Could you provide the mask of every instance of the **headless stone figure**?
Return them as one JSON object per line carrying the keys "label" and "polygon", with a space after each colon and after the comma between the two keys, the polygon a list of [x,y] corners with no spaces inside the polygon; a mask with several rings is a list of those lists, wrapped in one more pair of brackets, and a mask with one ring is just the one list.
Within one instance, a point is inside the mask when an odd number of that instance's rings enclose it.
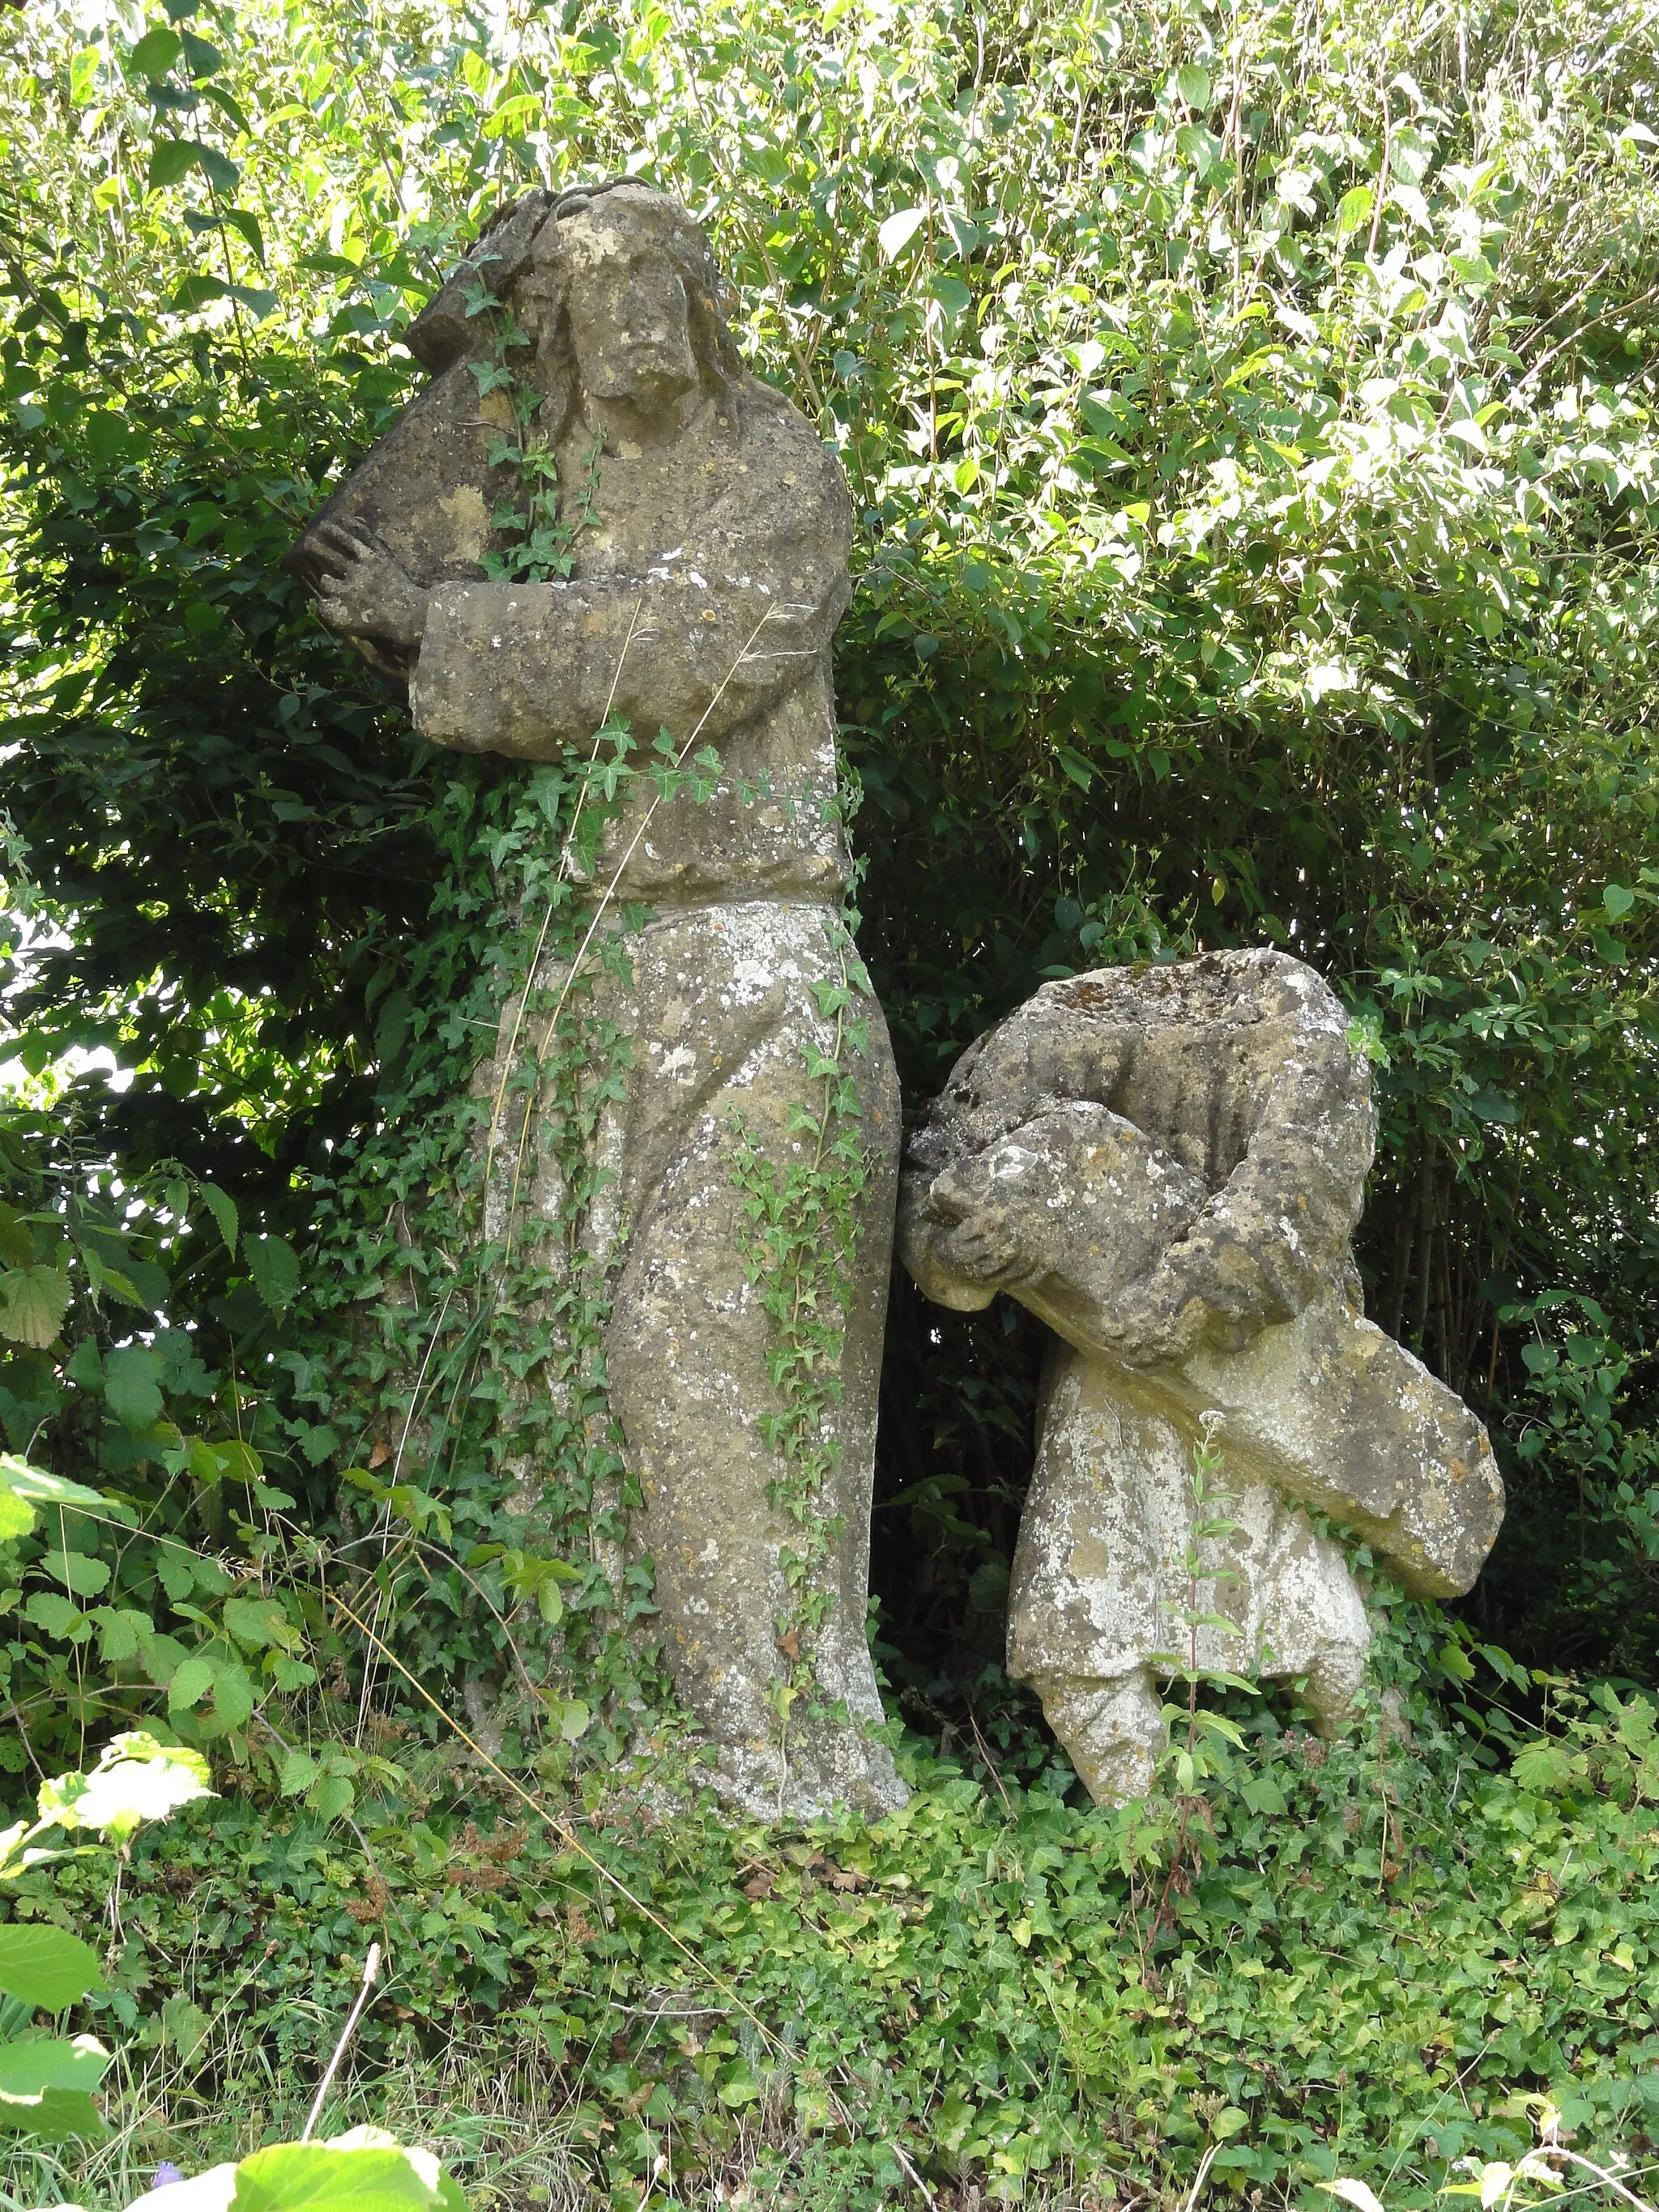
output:
{"label": "headless stone figure", "polygon": [[[1370,1629],[1340,1548],[1309,1522],[1309,1504],[1357,1526],[1416,1591],[1449,1595],[1472,1583],[1502,1520],[1503,1492],[1484,1432],[1460,1400],[1361,1316],[1350,1246],[1374,1146],[1368,1071],[1330,990],[1306,965],[1273,951],[1238,951],[1154,968],[1109,969],[1051,984],[965,1053],[910,1149],[900,1204],[901,1253],[925,1293],[968,1310],[1006,1291],[1057,1332],[1042,1389],[1036,1462],[1012,1568],[1008,1626],[1009,1671],[1032,1684],[1085,1786],[1103,1802],[1143,1795],[1165,1737],[1158,1681],[1178,1667],[1296,1678],[1322,1734],[1340,1729],[1362,1683]],[[1229,1535],[1193,1542],[1193,1452],[1207,1414],[1219,1435]],[[1226,1620],[1195,1632],[1193,1613]]]}
{"label": "headless stone figure", "polygon": [[[737,1159],[743,1142],[780,1171],[804,1152],[790,1110],[808,1095],[808,1057],[835,1047],[814,992],[848,973],[836,921],[848,865],[838,809],[830,641],[848,596],[849,504],[839,468],[799,412],[744,370],[720,312],[726,289],[702,230],[674,200],[625,181],[587,192],[533,193],[508,210],[408,333],[434,380],[315,520],[291,561],[317,591],[324,616],[407,694],[416,729],[437,744],[537,762],[586,745],[611,709],[628,719],[645,760],[659,730],[720,756],[713,798],[658,802],[647,777],[607,831],[596,875],[613,915],[635,903],[651,913],[614,964],[590,963],[588,1010],[632,1041],[632,1066],[593,1139],[613,1182],[585,1232],[608,1273],[610,1394],[646,1504],[636,1540],[654,1561],[658,1614],[681,1694],[718,1749],[720,1786],[750,1811],[779,1817],[850,1805],[875,1814],[904,1802],[889,1750],[866,1733],[882,1715],[865,1633],[872,1468],[899,1133],[896,1077],[879,1007],[860,989],[849,1015],[868,1025],[868,1048],[851,1063],[871,1170],[861,1202],[838,1384],[823,1420],[835,1449],[816,1504],[830,1540],[818,1572],[834,1602],[810,1650],[817,1717],[780,1723],[790,1599],[780,1557],[793,1532],[774,1495],[783,1468],[761,1425],[781,1408],[766,1364],[773,1328],[746,1274]],[[498,505],[524,499],[497,454],[511,412],[472,368],[489,360],[493,311],[476,312],[483,289],[508,308],[524,340],[507,358],[541,398],[534,430],[555,451],[569,574],[537,583],[487,579]],[[556,1212],[562,1194],[544,1164],[532,1201]]]}

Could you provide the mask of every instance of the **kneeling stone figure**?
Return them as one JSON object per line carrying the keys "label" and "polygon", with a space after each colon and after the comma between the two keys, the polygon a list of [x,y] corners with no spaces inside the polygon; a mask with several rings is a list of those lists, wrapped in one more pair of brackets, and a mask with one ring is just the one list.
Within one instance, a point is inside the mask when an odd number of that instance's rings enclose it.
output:
{"label": "kneeling stone figure", "polygon": [[[965,1053],[910,1147],[900,1200],[900,1250],[921,1290],[944,1305],[971,1310],[1007,1291],[1058,1333],[1042,1386],[1036,1462],[1012,1568],[1008,1622],[1009,1671],[1036,1688],[1054,1730],[1096,1800],[1120,1803],[1146,1792],[1165,1736],[1157,1680],[1190,1661],[1192,1613],[1228,1620],[1195,1632],[1200,1668],[1298,1678],[1321,1734],[1340,1729],[1361,1685],[1371,1633],[1341,1549],[1311,1526],[1309,1506],[1357,1528],[1413,1592],[1449,1596],[1468,1589],[1497,1536],[1504,1497],[1485,1431],[1459,1398],[1363,1316],[1350,1245],[1375,1145],[1369,1074],[1334,994],[1308,966],[1273,951],[1217,952],[1170,966],[1101,970],[1049,985]],[[1207,1415],[1219,1431],[1231,1534],[1193,1541],[1192,1455]]]}

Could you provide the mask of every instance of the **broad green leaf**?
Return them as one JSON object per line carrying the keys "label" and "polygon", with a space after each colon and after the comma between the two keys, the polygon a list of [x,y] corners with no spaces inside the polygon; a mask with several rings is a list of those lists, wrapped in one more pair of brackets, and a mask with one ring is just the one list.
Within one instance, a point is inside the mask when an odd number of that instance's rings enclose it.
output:
{"label": "broad green leaf", "polygon": [[1354,186],[1343,194],[1337,210],[1339,234],[1345,238],[1352,234],[1369,222],[1373,204],[1373,194],[1370,186]]}
{"label": "broad green leaf", "polygon": [[342,2149],[322,2144],[287,2144],[256,2152],[238,2166],[233,2212],[428,2212],[445,2203],[437,2187],[424,2179],[404,2150],[374,2147]]}
{"label": "broad green leaf", "polygon": [[241,1728],[252,1713],[256,1701],[253,1687],[246,1670],[239,1661],[214,1659],[214,1709],[219,1718],[233,1729]]}
{"label": "broad green leaf", "polygon": [[29,1228],[13,1207],[0,1201],[0,1262],[8,1267],[26,1267],[32,1264],[35,1256],[35,1248]]}
{"label": "broad green leaf", "polygon": [[1635,902],[1636,893],[1632,890],[1617,883],[1610,883],[1604,888],[1603,904],[1609,919],[1617,923],[1627,913]]}
{"label": "broad green leaf", "polygon": [[1547,1739],[1526,1746],[1516,1757],[1511,1766],[1515,1779],[1524,1789],[1542,1795],[1557,1795],[1570,1789],[1573,1778],[1569,1755],[1559,1743]]}
{"label": "broad green leaf", "polygon": [[187,276],[180,283],[169,304],[172,313],[189,313],[228,295],[228,287],[217,276],[204,272],[195,272]]}
{"label": "broad green leaf", "polygon": [[355,1788],[350,1780],[343,1775],[327,1775],[317,1783],[306,1797],[305,1803],[327,1822],[343,1817],[350,1811],[355,1802]]}
{"label": "broad green leaf", "polygon": [[1176,83],[1182,98],[1195,111],[1207,111],[1211,103],[1211,82],[1208,73],[1200,66],[1189,64],[1182,65],[1176,72]]}
{"label": "broad green leaf", "polygon": [[162,1745],[146,1731],[129,1731],[112,1739],[93,1771],[86,1777],[63,1777],[40,1791],[41,1813],[52,1810],[65,1826],[99,1829],[123,1839],[143,1822],[163,1819],[181,1805],[213,1795],[208,1763],[199,1753],[184,1747]]}
{"label": "broad green leaf", "polygon": [[36,2095],[46,2088],[76,2089],[88,2093],[98,2087],[112,2056],[93,2036],[85,2035],[69,2040],[35,2039],[14,2040],[0,2045],[0,2093],[15,2097]]}
{"label": "broad green leaf", "polygon": [[83,418],[82,429],[89,457],[99,466],[107,466],[126,457],[131,449],[131,433],[124,416],[106,410],[96,410]]}
{"label": "broad green leaf", "polygon": [[240,166],[216,149],[204,143],[197,148],[197,161],[214,191],[228,197],[234,195],[240,185],[241,172]]}
{"label": "broad green leaf", "polygon": [[279,1314],[292,1304],[301,1285],[300,1262],[291,1245],[280,1236],[267,1235],[245,1240],[244,1254],[261,1301],[274,1313]]}
{"label": "broad green leaf", "polygon": [[255,1650],[273,1646],[287,1650],[298,1650],[304,1639],[284,1608],[276,1599],[252,1599],[232,1597],[226,1601],[222,1613],[225,1626],[238,1641]]}
{"label": "broad green leaf", "polygon": [[913,207],[900,211],[889,217],[880,225],[877,234],[878,245],[883,254],[891,259],[904,249],[926,221],[926,209]]}
{"label": "broad green leaf", "polygon": [[55,1342],[73,1291],[67,1271],[40,1263],[27,1268],[14,1268],[0,1273],[0,1334],[34,1350],[46,1350]]}
{"label": "broad green leaf", "polygon": [[106,2124],[88,2094],[84,2090],[52,2087],[31,2094],[15,2094],[0,2087],[0,2125],[46,2142],[56,2142],[76,2137],[93,2137],[103,2131]]}
{"label": "broad green leaf", "polygon": [[195,164],[198,150],[194,142],[180,139],[164,139],[156,142],[152,149],[147,181],[150,189],[166,188],[179,182]]}
{"label": "broad green leaf", "polygon": [[167,2000],[161,2007],[161,2022],[165,2041],[181,2063],[189,2064],[207,2042],[211,2025],[210,2015],[186,1996],[178,1995]]}
{"label": "broad green leaf", "polygon": [[186,29],[180,33],[184,59],[190,76],[198,82],[215,74],[225,65],[225,56],[207,40]]}
{"label": "broad green leaf", "polygon": [[15,1455],[0,1452],[0,1534],[24,1534],[33,1525],[37,1508],[102,1507],[105,1504],[101,1492],[33,1466]]}
{"label": "broad green leaf", "polygon": [[131,73],[150,79],[161,79],[174,68],[184,50],[182,40],[176,32],[164,25],[151,26],[134,46],[128,58]]}
{"label": "broad green leaf", "polygon": [[46,2012],[60,2012],[102,1984],[97,1956],[87,1944],[58,1928],[36,1923],[15,1922],[0,1926],[0,1992]]}

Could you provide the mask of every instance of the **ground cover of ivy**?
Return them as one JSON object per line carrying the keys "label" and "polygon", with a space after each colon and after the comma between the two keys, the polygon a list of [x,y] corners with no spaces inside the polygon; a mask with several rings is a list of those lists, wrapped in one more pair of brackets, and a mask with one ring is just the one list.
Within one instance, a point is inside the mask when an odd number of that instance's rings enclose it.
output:
{"label": "ground cover of ivy", "polygon": [[[191,1808],[137,1848],[112,1905],[107,1867],[23,1883],[15,1911],[111,1923],[110,1994],[88,2018],[125,2050],[132,2102],[129,2158],[208,2161],[281,2131],[295,2093],[326,2057],[369,1939],[386,1947],[390,1979],[364,2024],[340,2124],[378,2117],[437,2052],[463,2047],[505,2077],[532,2081],[579,2201],[703,2203],[738,2189],[778,2203],[914,2203],[920,2188],[1042,2201],[1177,2200],[1210,2148],[1209,2190],[1221,2202],[1318,2203],[1322,2180],[1366,2179],[1391,2207],[1430,2203],[1467,2159],[1515,2158],[1531,2145],[1540,2096],[1583,2145],[1636,2158],[1659,2136],[1659,1772],[1651,1706],[1613,1698],[1513,1757],[1416,1692],[1400,1721],[1376,1709],[1352,1741],[1328,1748],[1263,1705],[1206,1791],[1186,1873],[1170,1885],[1168,1820],[1090,1808],[1066,1767],[1017,1726],[988,1764],[905,1744],[912,1803],[886,1821],[794,1831],[734,1826],[707,1797],[666,1807],[614,1782],[552,1803],[562,1836],[484,1771],[428,1765],[427,1789],[343,1826],[236,1797]],[[422,2116],[477,2205],[541,2203],[481,2151],[464,2110]]]}

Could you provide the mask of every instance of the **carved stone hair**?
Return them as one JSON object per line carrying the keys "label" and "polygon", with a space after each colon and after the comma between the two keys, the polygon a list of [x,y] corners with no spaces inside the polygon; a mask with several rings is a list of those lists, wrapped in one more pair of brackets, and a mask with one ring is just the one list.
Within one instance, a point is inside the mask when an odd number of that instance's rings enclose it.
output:
{"label": "carved stone hair", "polygon": [[[654,246],[664,252],[685,285],[690,344],[707,389],[734,394],[750,382],[726,320],[735,295],[718,266],[702,228],[675,198],[625,177],[556,194],[538,189],[501,210],[485,227],[471,252],[406,332],[405,343],[433,374],[485,351],[489,318],[477,311],[481,293],[512,309],[536,349],[538,379],[543,387],[542,420],[557,434],[573,402],[575,378],[566,298],[574,274],[634,244]],[[529,294],[537,301],[534,317],[526,315]]]}

